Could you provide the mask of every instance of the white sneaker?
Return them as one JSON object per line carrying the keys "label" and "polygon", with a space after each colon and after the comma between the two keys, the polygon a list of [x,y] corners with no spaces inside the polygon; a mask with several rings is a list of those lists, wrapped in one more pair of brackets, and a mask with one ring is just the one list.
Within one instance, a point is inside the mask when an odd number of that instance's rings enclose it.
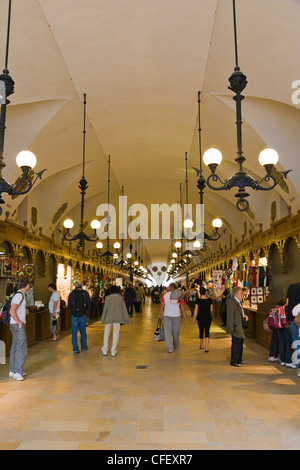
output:
{"label": "white sneaker", "polygon": [[293,363],[286,363],[286,367],[292,368],[295,369],[298,367]]}
{"label": "white sneaker", "polygon": [[114,354],[112,351],[111,356],[111,357],[115,357],[117,355],[116,351]]}
{"label": "white sneaker", "polygon": [[280,361],[279,358],[274,358],[276,357],[272,356],[270,357],[269,357],[268,361],[271,362],[279,362]]}
{"label": "white sneaker", "polygon": [[14,380],[19,381],[23,381],[24,379],[24,377],[19,373],[14,373],[14,377],[13,375]]}
{"label": "white sneaker", "polygon": [[285,366],[286,364],[283,362],[281,362],[281,366]]}
{"label": "white sneaker", "polygon": [[10,370],[9,374],[9,378],[14,378],[14,372],[11,372]]}
{"label": "white sneaker", "polygon": [[300,377],[300,369],[298,369],[297,372],[297,376]]}

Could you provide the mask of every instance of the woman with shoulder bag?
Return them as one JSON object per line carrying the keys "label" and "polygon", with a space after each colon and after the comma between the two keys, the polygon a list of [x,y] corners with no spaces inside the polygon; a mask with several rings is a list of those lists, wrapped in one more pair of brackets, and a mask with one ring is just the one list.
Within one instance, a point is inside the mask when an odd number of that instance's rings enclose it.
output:
{"label": "woman with shoulder bag", "polygon": [[119,338],[120,325],[128,324],[130,322],[128,312],[118,286],[112,285],[109,290],[110,290],[110,295],[106,296],[101,321],[105,325],[102,352],[102,356],[107,356],[108,348],[108,344],[111,327],[113,326],[113,338],[111,350],[111,356],[115,357],[118,351],[116,350]]}

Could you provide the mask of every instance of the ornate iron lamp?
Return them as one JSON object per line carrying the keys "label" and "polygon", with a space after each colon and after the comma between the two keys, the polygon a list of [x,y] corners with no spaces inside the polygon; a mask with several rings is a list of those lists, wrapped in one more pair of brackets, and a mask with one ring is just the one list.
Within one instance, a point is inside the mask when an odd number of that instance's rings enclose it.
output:
{"label": "ornate iron lamp", "polygon": [[[198,91],[198,124],[199,146],[199,158],[200,168],[199,170],[193,167],[196,171],[199,177],[197,182],[197,186],[199,190],[200,198],[200,204],[203,205],[204,203],[204,190],[206,186],[206,182],[203,175],[202,160],[202,153],[201,130],[201,122],[200,105],[201,101],[200,97],[202,92]],[[216,218],[212,221],[212,225],[215,229],[212,235],[210,235],[206,232],[204,232],[204,244],[202,248],[201,247],[200,242],[196,240],[194,243],[194,247],[197,249],[200,249],[201,252],[206,250],[205,240],[216,241],[220,239],[220,238],[226,230],[225,228],[220,234],[219,230],[222,226],[222,221],[220,218]]]}
{"label": "ornate iron lamp", "polygon": [[110,175],[111,159],[109,154],[108,159],[108,193],[107,212],[108,212],[106,217],[107,225],[107,247],[105,252],[101,255],[105,260],[106,264],[109,264],[113,258],[114,254],[110,251],[109,247],[110,241],[109,234],[109,230],[111,219],[111,217],[109,213],[110,195]]}
{"label": "ornate iron lamp", "polygon": [[38,179],[41,179],[45,169],[37,173],[36,174],[36,178],[34,180],[34,172],[32,171],[36,164],[36,158],[34,154],[27,150],[20,152],[17,157],[17,165],[22,169],[22,174],[14,185],[10,185],[2,176],[2,170],[6,165],[4,161],[4,145],[6,117],[6,108],[10,101],[6,98],[14,93],[14,85],[15,83],[9,74],[8,68],[9,37],[10,39],[11,7],[11,0],[9,0],[8,16],[6,45],[5,66],[3,72],[0,76],[0,102],[1,106],[0,127],[0,216],[2,212],[1,204],[5,203],[2,197],[2,193],[7,193],[11,196],[27,194],[32,188]]}
{"label": "ornate iron lamp", "polygon": [[82,177],[79,183],[79,188],[81,192],[81,203],[80,226],[80,231],[74,236],[71,235],[70,231],[73,227],[74,223],[72,219],[66,219],[63,224],[66,229],[66,233],[62,236],[68,241],[73,241],[78,240],[78,250],[82,252],[85,246],[85,241],[89,241],[94,242],[98,239],[97,230],[100,229],[100,221],[96,220],[96,219],[91,222],[91,227],[94,231],[93,236],[88,236],[84,231],[84,204],[86,191],[88,187],[87,181],[85,177],[85,152],[86,130],[86,94],[84,94],[84,112],[83,135],[83,156],[82,173]]}
{"label": "ornate iron lamp", "polygon": [[216,172],[218,166],[222,160],[222,155],[220,151],[216,149],[210,149],[205,152],[203,156],[204,163],[210,168],[211,174],[206,181],[207,186],[211,189],[216,191],[229,190],[234,187],[239,188],[235,196],[237,200],[236,206],[239,211],[246,211],[249,207],[247,187],[251,188],[256,191],[269,191],[275,188],[282,179],[287,177],[290,170],[281,172],[281,175],[278,179],[275,172],[275,166],[278,161],[278,153],[273,149],[269,148],[262,151],[259,156],[259,162],[265,168],[266,174],[260,181],[256,180],[244,170],[243,165],[246,159],[243,154],[242,143],[242,117],[241,104],[244,97],[242,93],[247,84],[247,79],[240,69],[238,61],[237,33],[235,0],[233,0],[233,13],[234,31],[235,53],[235,66],[234,71],[229,79],[230,84],[229,89],[235,93],[234,99],[236,103],[237,148],[237,156],[235,159],[239,167],[238,171],[228,179],[222,181],[220,177]]}

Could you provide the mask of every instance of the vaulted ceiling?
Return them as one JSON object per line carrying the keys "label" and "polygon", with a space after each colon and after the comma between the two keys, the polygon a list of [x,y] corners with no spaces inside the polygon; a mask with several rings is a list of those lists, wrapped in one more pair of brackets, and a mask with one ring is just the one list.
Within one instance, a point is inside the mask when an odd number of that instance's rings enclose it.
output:
{"label": "vaulted ceiling", "polygon": [[[122,185],[129,204],[142,203],[150,210],[151,204],[176,203],[180,197],[180,182],[183,186],[183,203],[185,198],[185,152],[188,152],[189,203],[199,202],[194,167],[199,167],[197,92],[201,89],[201,121],[203,150],[213,146],[222,150],[223,160],[219,170],[221,178],[228,178],[237,170],[234,161],[236,154],[235,104],[228,86],[228,79],[234,69],[234,54],[232,8],[232,0],[69,0],[19,0],[12,3],[11,35],[8,68],[16,86],[7,110],[4,178],[13,183],[20,173],[15,164],[15,157],[20,150],[28,148],[36,154],[38,161],[36,171],[46,168],[42,181],[38,182],[28,195],[12,199],[4,194],[3,219],[8,211],[12,219],[21,224],[26,220],[32,229],[31,208],[37,208],[37,227],[43,227],[43,234],[50,235],[53,231],[59,241],[63,219],[73,217],[77,231],[80,212],[80,196],[78,185],[82,172],[83,93],[87,93],[86,176],[89,186],[86,196],[85,221],[92,221],[99,205],[107,202],[108,155],[111,155],[111,203],[117,207]],[[300,105],[292,101],[292,83],[300,78],[300,3],[296,0],[238,0],[237,5],[239,56],[240,65],[248,80],[243,107],[243,139],[246,167],[253,176],[264,177],[264,170],[258,162],[258,153],[267,146],[277,149],[280,158],[277,168],[283,170],[292,169],[286,184],[263,194],[250,190],[250,210],[244,214],[236,210],[234,192],[215,192],[206,188],[204,197],[206,230],[210,231],[212,218],[220,216],[229,229],[218,243],[209,243],[206,255],[221,244],[228,245],[230,236],[240,238],[245,228],[256,231],[260,222],[266,229],[270,223],[270,204],[276,201],[277,219],[285,216],[289,205],[294,213],[300,208],[299,191]],[[171,240],[143,240],[145,264],[166,262]],[[0,0],[0,64],[4,64],[8,0]]]}

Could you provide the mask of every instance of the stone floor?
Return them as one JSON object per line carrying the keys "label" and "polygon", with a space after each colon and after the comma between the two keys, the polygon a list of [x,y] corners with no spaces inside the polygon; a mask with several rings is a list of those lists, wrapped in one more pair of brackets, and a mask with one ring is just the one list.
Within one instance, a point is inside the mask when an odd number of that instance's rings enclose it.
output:
{"label": "stone floor", "polygon": [[198,328],[192,322],[191,316],[181,324],[181,347],[170,355],[166,352],[164,342],[153,341],[153,333],[156,327],[158,307],[147,302],[142,314],[133,316],[130,325],[121,326],[117,357],[102,357],[100,349],[103,336],[103,326],[97,322],[88,327],[88,351],[77,356],[72,355],[70,332],[64,333],[58,342],[43,341],[30,348],[26,366],[27,377],[23,383],[8,378],[8,364],[0,366],[0,449],[28,449],[32,450],[85,449],[145,450],[190,449],[300,449],[300,382],[295,370],[268,363],[268,351],[253,340],[246,339],[244,354],[245,365],[241,368],[229,367],[229,360],[231,340],[218,325],[212,324],[210,350],[208,354],[199,349]]}

